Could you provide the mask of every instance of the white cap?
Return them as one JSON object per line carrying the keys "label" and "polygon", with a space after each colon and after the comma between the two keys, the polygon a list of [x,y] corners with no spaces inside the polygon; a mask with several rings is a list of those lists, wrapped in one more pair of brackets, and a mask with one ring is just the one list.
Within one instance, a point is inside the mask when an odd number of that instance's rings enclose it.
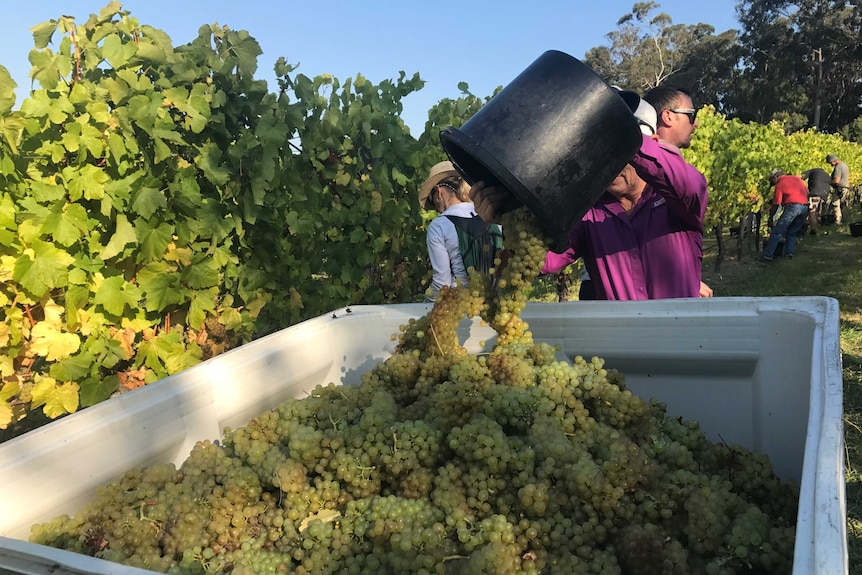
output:
{"label": "white cap", "polygon": [[648,102],[641,98],[637,108],[633,113],[638,120],[642,133],[646,135],[652,135],[656,133],[657,129],[657,115],[654,107]]}
{"label": "white cap", "polygon": [[614,85],[612,87],[625,102],[628,106],[638,121],[639,126],[643,134],[648,135],[652,135],[656,133],[657,123],[657,115],[653,106],[641,98],[636,92],[628,90],[624,90]]}

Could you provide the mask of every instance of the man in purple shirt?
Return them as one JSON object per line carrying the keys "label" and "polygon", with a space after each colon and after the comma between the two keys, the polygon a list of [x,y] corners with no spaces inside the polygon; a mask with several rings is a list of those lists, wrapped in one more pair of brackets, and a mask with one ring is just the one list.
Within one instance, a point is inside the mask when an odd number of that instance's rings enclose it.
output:
{"label": "man in purple shirt", "polygon": [[609,186],[606,192],[568,234],[572,247],[563,254],[548,253],[543,273],[555,273],[582,256],[599,300],[641,300],[708,295],[701,292],[701,271],[703,220],[706,206],[706,183],[702,175],[684,161],[680,154],[644,135],[641,149]]}
{"label": "man in purple shirt", "polygon": [[[636,300],[681,297],[712,297],[712,290],[701,281],[703,223],[708,193],[705,177],[683,159],[679,148],[687,147],[696,128],[696,111],[688,94],[676,88],[661,86],[649,92],[635,112],[644,133],[641,148],[609,186],[606,192],[568,234],[572,247],[562,254],[548,253],[544,273],[556,272],[579,258],[583,258],[599,299]],[[500,190],[485,188],[478,182],[471,191],[478,213],[493,221],[502,199]]]}
{"label": "man in purple shirt", "polygon": [[[679,148],[688,147],[696,126],[696,111],[688,94],[674,87],[663,86],[654,89],[643,98],[651,106],[646,116],[640,107],[635,111],[644,133],[642,146],[637,154],[609,186],[606,192],[569,234],[571,248],[562,254],[548,253],[543,273],[555,273],[582,256],[598,299],[619,300],[635,300],[683,297],[712,297],[712,291],[701,279],[703,223],[708,195],[706,181],[703,175],[683,159]],[[653,126],[656,135],[649,135]]]}

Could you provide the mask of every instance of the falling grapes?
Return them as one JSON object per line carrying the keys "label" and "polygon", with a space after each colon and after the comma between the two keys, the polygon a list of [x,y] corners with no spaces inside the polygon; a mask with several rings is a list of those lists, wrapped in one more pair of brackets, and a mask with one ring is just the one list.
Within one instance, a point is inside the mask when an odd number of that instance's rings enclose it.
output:
{"label": "falling grapes", "polygon": [[[238,575],[404,573],[433,574],[718,574],[789,573],[792,569],[798,487],[775,478],[767,458],[737,446],[710,443],[695,423],[668,416],[661,402],[641,399],[626,389],[624,378],[597,358],[559,361],[554,347],[535,341],[521,316],[529,286],[543,264],[548,242],[530,213],[523,209],[506,215],[507,251],[497,262],[497,287],[475,273],[467,286],[443,289],[431,312],[402,326],[395,354],[365,374],[358,386],[320,385],[306,398],[289,400],[237,429],[226,429],[222,443],[200,441],[179,469],[167,463],[129,471],[72,517],[63,516],[33,527],[31,541],[142,568],[177,575],[232,573]],[[496,345],[489,353],[469,354],[458,342],[457,327],[464,317],[480,317],[498,332]]]}

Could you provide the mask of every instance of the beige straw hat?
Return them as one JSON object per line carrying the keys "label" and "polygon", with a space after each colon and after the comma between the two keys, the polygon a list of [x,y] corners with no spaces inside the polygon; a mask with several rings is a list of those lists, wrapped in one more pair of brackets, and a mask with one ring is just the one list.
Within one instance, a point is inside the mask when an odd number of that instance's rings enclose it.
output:
{"label": "beige straw hat", "polygon": [[445,161],[435,164],[430,171],[429,176],[421,186],[419,192],[419,202],[422,207],[429,210],[433,210],[434,206],[428,203],[429,197],[433,188],[442,180],[453,177],[460,178],[460,174],[455,169],[453,165],[450,161]]}

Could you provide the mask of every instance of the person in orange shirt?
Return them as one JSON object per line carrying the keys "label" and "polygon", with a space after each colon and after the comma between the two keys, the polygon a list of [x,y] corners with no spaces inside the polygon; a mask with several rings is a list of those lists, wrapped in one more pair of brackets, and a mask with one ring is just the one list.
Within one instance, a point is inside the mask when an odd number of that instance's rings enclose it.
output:
{"label": "person in orange shirt", "polygon": [[[780,169],[774,169],[769,176],[770,182],[775,188],[767,224],[772,229],[761,256],[761,260],[771,262],[775,257],[775,251],[781,238],[785,238],[784,256],[792,259],[794,254],[797,241],[797,235],[806,223],[808,214],[808,188],[800,176],[784,174]],[[773,226],[773,219],[780,206],[784,209],[777,222]]]}

